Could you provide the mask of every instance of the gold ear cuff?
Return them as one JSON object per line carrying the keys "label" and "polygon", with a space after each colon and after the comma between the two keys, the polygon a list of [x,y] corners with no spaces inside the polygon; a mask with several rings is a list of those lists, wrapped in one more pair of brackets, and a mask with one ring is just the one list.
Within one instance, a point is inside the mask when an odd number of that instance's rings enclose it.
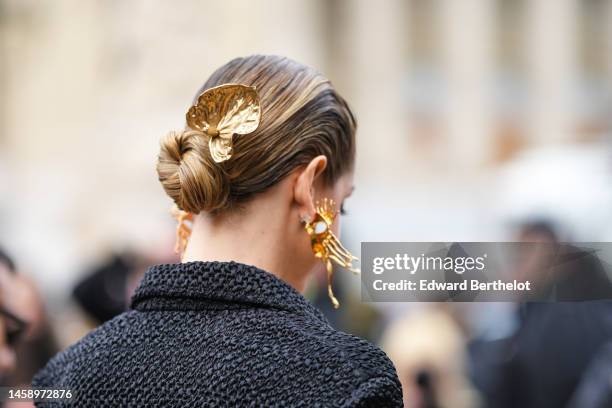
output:
{"label": "gold ear cuff", "polygon": [[321,202],[317,202],[315,206],[316,213],[313,220],[303,220],[305,230],[310,235],[312,249],[315,257],[320,259],[326,264],[328,287],[328,295],[335,309],[339,307],[339,303],[334,295],[332,287],[333,271],[332,261],[356,274],[360,273],[358,268],[353,267],[353,262],[359,259],[354,256],[341,244],[339,240],[332,232],[331,227],[337,214],[334,201],[325,197]]}

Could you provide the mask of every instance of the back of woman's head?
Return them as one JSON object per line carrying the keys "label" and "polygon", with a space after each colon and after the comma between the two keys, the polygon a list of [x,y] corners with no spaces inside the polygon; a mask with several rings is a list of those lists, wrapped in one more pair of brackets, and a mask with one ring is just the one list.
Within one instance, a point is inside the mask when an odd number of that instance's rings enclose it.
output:
{"label": "back of woman's head", "polygon": [[277,183],[298,167],[305,165],[318,155],[327,156],[327,165],[322,175],[324,183],[331,184],[353,166],[355,151],[355,120],[345,101],[335,90],[327,79],[314,69],[283,57],[255,55],[248,57],[234,59],[214,72],[197,94],[219,85],[231,83],[256,87],[262,112],[259,127],[250,134],[234,136],[232,157],[228,160],[220,163],[213,161],[207,139],[197,132],[172,132],[162,141],[157,168],[159,179],[167,193],[180,209],[190,213],[217,212],[233,208]]}

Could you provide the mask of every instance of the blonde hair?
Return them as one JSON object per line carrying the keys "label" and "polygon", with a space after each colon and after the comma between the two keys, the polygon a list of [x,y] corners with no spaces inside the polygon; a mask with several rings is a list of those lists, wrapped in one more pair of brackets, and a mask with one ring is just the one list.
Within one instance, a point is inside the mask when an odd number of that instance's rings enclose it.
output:
{"label": "blonde hair", "polygon": [[215,71],[200,90],[196,96],[208,88],[228,83],[235,83],[256,87],[261,102],[262,114],[260,125],[254,133],[234,137],[232,157],[223,163],[215,163],[211,157],[207,141],[196,131],[171,132],[162,140],[157,165],[159,179],[164,189],[180,209],[197,215],[200,211],[217,212],[233,208],[277,183],[298,167],[306,164],[318,155],[326,155],[328,162],[323,174],[324,180],[329,186],[353,166],[355,151],[355,136],[356,124],[353,114],[342,97],[335,91],[329,80],[312,68],[283,57],[256,55],[232,60]]}

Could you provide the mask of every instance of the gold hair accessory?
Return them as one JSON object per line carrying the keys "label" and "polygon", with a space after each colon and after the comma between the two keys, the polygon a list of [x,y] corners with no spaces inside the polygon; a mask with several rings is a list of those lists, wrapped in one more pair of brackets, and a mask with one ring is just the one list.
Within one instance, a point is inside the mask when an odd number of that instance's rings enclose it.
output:
{"label": "gold hair accessory", "polygon": [[354,256],[341,244],[339,240],[333,233],[331,229],[334,220],[338,213],[335,209],[335,204],[333,200],[325,198],[322,202],[317,202],[315,206],[316,213],[313,220],[303,220],[305,229],[310,236],[312,249],[315,256],[323,261],[326,265],[328,285],[328,295],[335,309],[339,307],[339,303],[333,293],[332,287],[333,271],[332,261],[356,274],[359,274],[359,269],[353,267],[353,262],[359,259]]}
{"label": "gold hair accessory", "polygon": [[187,124],[191,129],[199,131],[209,137],[209,148],[213,160],[218,163],[228,160],[232,156],[233,134],[243,135],[251,133],[256,130],[260,123],[261,113],[259,98],[255,87],[236,84],[225,84],[205,90],[198,98],[196,104],[189,109],[186,116]]}
{"label": "gold hair accessory", "polygon": [[[236,84],[225,84],[208,89],[200,94],[195,105],[190,108],[186,115],[187,124],[190,129],[197,132],[203,137],[208,137],[211,156],[217,164],[227,160],[232,156],[233,134],[243,135],[251,133],[257,129],[260,123],[261,113],[259,98],[255,87]],[[172,213],[178,223],[176,231],[176,240],[175,251],[182,257],[192,230],[193,214],[182,210],[175,205],[172,209]]]}
{"label": "gold hair accessory", "polygon": [[178,208],[175,204],[172,209],[172,214],[177,221],[176,235],[175,252],[181,256],[181,259],[186,248],[188,240],[192,232],[193,214],[182,210]]}

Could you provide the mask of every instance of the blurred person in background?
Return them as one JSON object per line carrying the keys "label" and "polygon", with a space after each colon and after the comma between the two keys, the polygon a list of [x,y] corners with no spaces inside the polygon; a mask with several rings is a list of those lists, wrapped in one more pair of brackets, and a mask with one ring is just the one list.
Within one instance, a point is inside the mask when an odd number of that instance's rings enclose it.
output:
{"label": "blurred person in background", "polygon": [[[43,304],[39,293],[32,280],[22,274],[18,273],[15,263],[5,252],[0,249],[0,385],[23,389],[28,387],[35,373],[44,366],[47,362],[58,350],[53,334],[47,320]],[[10,403],[6,402],[3,407],[11,407]],[[19,403],[19,406],[26,406],[27,403]]]}
{"label": "blurred person in background", "polygon": [[77,283],[72,292],[73,298],[92,320],[92,324],[96,326],[107,321],[120,314],[128,309],[130,300],[147,267],[151,265],[176,262],[177,258],[175,254],[159,249],[155,252],[151,251],[146,252],[142,251],[128,250],[110,254],[101,261],[87,270],[84,278]]}
{"label": "blurred person in background", "polygon": [[328,292],[328,283],[325,271],[321,270],[314,274],[307,285],[304,296],[312,302],[315,307],[321,311],[332,326],[337,329],[363,338],[373,343],[378,344],[380,340],[385,323],[383,312],[370,303],[362,302],[360,296],[356,296],[349,286],[349,282],[339,274],[334,275],[333,285],[335,296],[342,300],[342,308],[337,308],[330,302]]}
{"label": "blurred person in background", "polygon": [[478,394],[469,382],[467,368],[466,339],[462,329],[445,306],[440,304],[435,306],[425,305],[418,305],[405,316],[392,323],[384,333],[381,345],[394,363],[402,384],[405,406],[411,408],[441,408],[445,407],[462,408],[475,408],[481,406]]}
{"label": "blurred person in background", "polygon": [[[352,193],[356,122],[346,103],[327,79],[314,69],[283,57],[259,55],[234,59],[214,72],[203,86],[187,116],[187,129],[171,133],[162,141],[157,168],[161,184],[177,206],[178,241],[183,263],[152,266],[146,273],[132,299],[131,310],[112,319],[54,358],[32,381],[35,387],[61,387],[75,390],[75,405],[254,406],[309,406],[402,407],[401,387],[393,365],[381,350],[359,338],[333,330],[320,312],[300,294],[313,270],[326,263],[331,284],[332,260],[349,268],[353,259],[336,239],[345,199]],[[328,292],[332,303],[337,304],[330,285]]]}
{"label": "blurred person in background", "polygon": [[104,323],[127,309],[129,298],[126,297],[126,289],[129,277],[136,261],[136,254],[124,252],[111,255],[85,273],[85,277],[77,283],[72,292],[72,296],[88,315],[92,317],[96,324]]}
{"label": "blurred person in background", "polygon": [[517,273],[527,276],[525,271],[531,271],[535,279],[540,281],[541,290],[548,300],[536,302],[531,299],[520,299],[516,306],[517,324],[514,331],[507,336],[492,340],[477,338],[469,344],[473,379],[488,407],[562,407],[567,406],[589,364],[602,347],[612,339],[612,301],[612,289],[601,262],[594,254],[568,244],[560,244],[553,225],[542,221],[526,222],[519,230],[518,242],[550,245],[556,248],[553,259],[550,251],[537,251],[537,255],[545,257],[544,262],[536,261],[536,265],[549,268],[553,260],[552,271],[541,271],[533,268],[533,259],[529,258],[529,266],[517,264]]}
{"label": "blurred person in background", "polygon": [[567,408],[607,408],[612,407],[612,342],[609,342],[599,350],[591,360],[588,367],[581,377],[580,382],[575,391]]}
{"label": "blurred person in background", "polygon": [[16,365],[16,358],[14,346],[24,330],[26,325],[24,321],[16,316],[4,306],[4,302],[7,292],[6,288],[11,276],[15,271],[15,265],[5,252],[0,249],[0,276],[3,282],[0,303],[2,305],[0,323],[0,382],[5,386],[7,377],[14,369]]}
{"label": "blurred person in background", "polygon": [[612,285],[603,264],[593,249],[583,248],[578,244],[559,242],[552,223],[545,220],[536,220],[525,223],[520,229],[517,242],[527,244],[520,247],[519,256],[514,273],[518,280],[529,280],[533,287],[528,297],[523,296],[520,301],[525,302],[532,300],[575,301],[612,299]]}

